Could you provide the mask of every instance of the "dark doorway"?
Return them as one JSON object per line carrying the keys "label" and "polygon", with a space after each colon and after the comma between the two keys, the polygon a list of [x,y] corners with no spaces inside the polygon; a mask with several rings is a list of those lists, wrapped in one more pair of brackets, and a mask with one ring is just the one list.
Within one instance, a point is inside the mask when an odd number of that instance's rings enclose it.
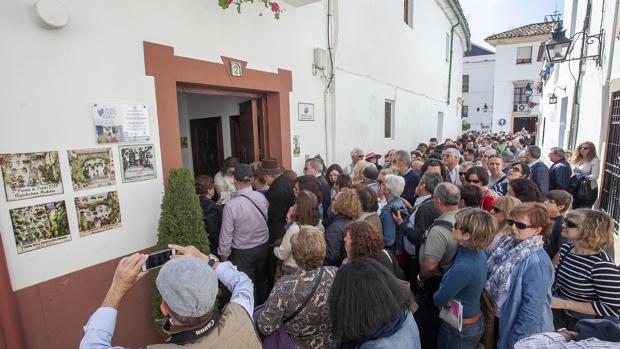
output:
{"label": "dark doorway", "polygon": [[194,172],[195,175],[204,174],[214,176],[218,171],[224,159],[223,150],[222,117],[212,117],[208,118],[190,120],[191,143]]}
{"label": "dark doorway", "polygon": [[232,156],[236,157],[243,163],[250,163],[258,161],[264,157],[266,152],[264,147],[265,141],[265,131],[266,127],[263,116],[264,114],[262,99],[253,99],[239,104],[239,115],[230,116],[230,122],[231,144]]}
{"label": "dark doorway", "polygon": [[513,132],[518,132],[525,128],[525,129],[531,133],[532,133],[536,132],[538,119],[537,117],[515,117],[513,120]]}

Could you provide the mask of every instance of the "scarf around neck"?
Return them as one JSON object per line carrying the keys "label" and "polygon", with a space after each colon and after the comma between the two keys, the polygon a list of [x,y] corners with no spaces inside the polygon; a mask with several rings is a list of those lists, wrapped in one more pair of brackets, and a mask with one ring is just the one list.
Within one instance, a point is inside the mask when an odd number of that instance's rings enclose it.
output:
{"label": "scarf around neck", "polygon": [[517,245],[512,237],[507,238],[497,246],[496,250],[492,253],[487,262],[488,278],[485,288],[496,302],[499,299],[509,290],[511,271],[529,256],[534,253],[543,248],[543,238],[539,235],[535,235],[523,241]]}

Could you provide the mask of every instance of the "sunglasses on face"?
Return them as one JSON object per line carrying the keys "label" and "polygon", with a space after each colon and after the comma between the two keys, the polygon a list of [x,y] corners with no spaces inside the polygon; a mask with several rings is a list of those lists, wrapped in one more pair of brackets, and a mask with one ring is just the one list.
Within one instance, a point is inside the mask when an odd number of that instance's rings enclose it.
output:
{"label": "sunglasses on face", "polygon": [[495,213],[500,213],[504,211],[499,208],[494,206],[493,205],[492,210]]}
{"label": "sunglasses on face", "polygon": [[481,183],[481,181],[477,179],[466,179],[466,180],[468,183],[479,184]]}
{"label": "sunglasses on face", "polygon": [[569,219],[566,219],[565,222],[566,227],[569,228],[577,228],[580,226],[577,223]]}
{"label": "sunglasses on face", "polygon": [[518,167],[512,167],[510,170],[514,172],[520,172],[518,173],[522,172],[520,168]]}
{"label": "sunglasses on face", "polygon": [[508,218],[507,223],[510,227],[511,226],[515,225],[517,229],[522,230],[523,230],[527,228],[534,228],[534,227],[521,222],[518,222]]}

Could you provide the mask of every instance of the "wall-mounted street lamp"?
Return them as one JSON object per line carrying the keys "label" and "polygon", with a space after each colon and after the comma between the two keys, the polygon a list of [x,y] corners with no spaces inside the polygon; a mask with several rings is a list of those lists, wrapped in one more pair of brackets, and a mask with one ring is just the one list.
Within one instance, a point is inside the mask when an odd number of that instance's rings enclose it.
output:
{"label": "wall-mounted street lamp", "polygon": [[549,97],[549,104],[552,105],[557,104],[557,98],[558,100],[556,93],[555,95],[555,90],[559,88],[560,89],[566,91],[566,87],[555,86],[554,90],[553,90],[551,95]]}
{"label": "wall-mounted street lamp", "polygon": [[[552,38],[545,42],[547,58],[550,63],[558,63],[567,61],[591,59],[595,60],[598,64],[600,59],[602,28],[600,33],[591,35],[589,35],[584,31],[576,33],[570,38],[568,38],[564,35],[566,30],[562,29],[562,23],[556,23],[552,32]],[[576,57],[570,58],[569,56],[573,49],[576,38],[581,35],[582,45],[586,45],[588,46],[597,43],[597,49],[595,54],[587,56]]]}

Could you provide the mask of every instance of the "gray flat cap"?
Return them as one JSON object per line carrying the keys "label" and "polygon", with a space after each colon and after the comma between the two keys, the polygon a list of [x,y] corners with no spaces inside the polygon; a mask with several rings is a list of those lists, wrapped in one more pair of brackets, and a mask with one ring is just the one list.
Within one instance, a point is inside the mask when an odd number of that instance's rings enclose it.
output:
{"label": "gray flat cap", "polygon": [[156,280],[156,285],[163,299],[171,310],[178,315],[188,317],[200,317],[208,313],[212,310],[218,291],[218,281],[216,273],[205,261],[195,257],[185,257],[174,259],[164,264],[159,273]]}

